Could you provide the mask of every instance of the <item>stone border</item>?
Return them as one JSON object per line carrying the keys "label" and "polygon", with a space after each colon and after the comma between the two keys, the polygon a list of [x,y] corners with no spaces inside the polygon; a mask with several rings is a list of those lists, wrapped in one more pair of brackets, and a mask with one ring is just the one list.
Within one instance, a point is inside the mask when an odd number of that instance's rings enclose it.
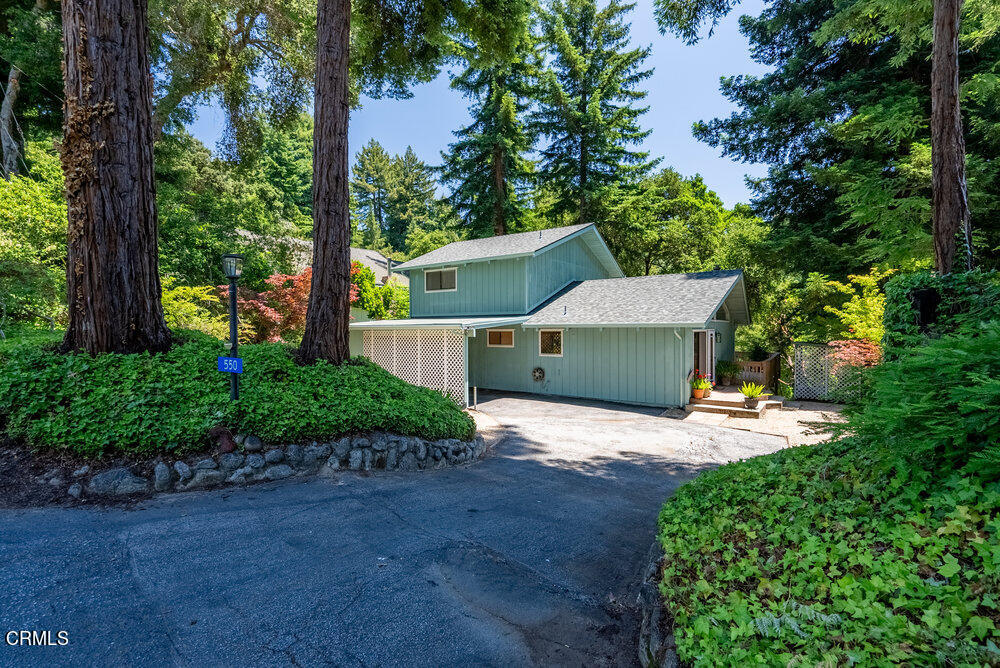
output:
{"label": "stone border", "polygon": [[637,603],[641,612],[641,621],[638,650],[640,663],[643,668],[657,667],[662,668],[676,668],[679,664],[673,635],[669,621],[670,617],[663,603],[659,588],[662,570],[663,558],[659,542],[655,538],[648,554],[648,562],[639,591]]}
{"label": "stone border", "polygon": [[483,457],[496,443],[487,443],[481,435],[470,441],[451,439],[432,441],[380,432],[375,432],[322,443],[315,442],[305,445],[267,446],[256,436],[237,437],[238,451],[193,459],[157,462],[153,468],[152,480],[135,474],[129,468],[117,467],[94,474],[83,484],[91,470],[87,466],[73,473],[78,480],[66,492],[77,500],[83,496],[106,497],[204,489],[229,485],[243,485],[260,481],[270,481],[320,472],[385,470],[416,471],[442,468],[470,463]]}

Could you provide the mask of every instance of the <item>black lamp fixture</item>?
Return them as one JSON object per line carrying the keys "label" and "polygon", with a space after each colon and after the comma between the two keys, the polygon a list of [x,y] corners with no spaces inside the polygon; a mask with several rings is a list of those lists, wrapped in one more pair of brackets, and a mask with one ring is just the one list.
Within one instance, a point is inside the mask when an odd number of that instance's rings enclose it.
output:
{"label": "black lamp fixture", "polygon": [[235,280],[241,276],[242,270],[243,256],[236,254],[226,254],[222,256],[223,268],[224,272],[228,279]]}
{"label": "black lamp fixture", "polygon": [[[238,327],[237,304],[237,282],[242,272],[243,256],[236,254],[224,254],[222,258],[223,270],[229,281],[230,345],[229,357],[238,359]],[[231,397],[233,401],[238,399],[239,386],[237,373],[230,373]]]}

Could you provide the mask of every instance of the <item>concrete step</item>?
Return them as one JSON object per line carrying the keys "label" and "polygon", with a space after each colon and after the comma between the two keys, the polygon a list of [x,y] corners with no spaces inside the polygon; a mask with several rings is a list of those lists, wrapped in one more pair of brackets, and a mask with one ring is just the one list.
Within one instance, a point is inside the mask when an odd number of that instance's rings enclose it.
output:
{"label": "concrete step", "polygon": [[768,407],[766,403],[762,402],[756,409],[748,409],[743,407],[721,406],[701,403],[697,404],[689,404],[685,406],[685,411],[690,412],[700,412],[722,414],[732,417],[736,417],[756,419],[762,418]]}
{"label": "concrete step", "polygon": [[[689,398],[689,403],[693,405],[704,405],[728,407],[740,408],[744,408],[745,404],[742,395],[735,397],[731,394],[724,394],[720,395],[714,394],[711,397],[699,399]],[[780,408],[783,402],[783,398],[779,397],[775,399],[760,400],[759,404],[767,404],[769,408]]]}

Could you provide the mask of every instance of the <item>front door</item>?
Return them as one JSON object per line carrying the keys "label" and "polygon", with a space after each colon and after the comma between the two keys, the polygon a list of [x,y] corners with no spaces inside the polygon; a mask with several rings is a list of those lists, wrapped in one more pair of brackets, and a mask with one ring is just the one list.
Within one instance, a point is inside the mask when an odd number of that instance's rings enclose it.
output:
{"label": "front door", "polygon": [[695,330],[694,335],[694,367],[699,370],[702,374],[710,374],[714,382],[715,364],[716,360],[715,355],[715,334],[714,330]]}

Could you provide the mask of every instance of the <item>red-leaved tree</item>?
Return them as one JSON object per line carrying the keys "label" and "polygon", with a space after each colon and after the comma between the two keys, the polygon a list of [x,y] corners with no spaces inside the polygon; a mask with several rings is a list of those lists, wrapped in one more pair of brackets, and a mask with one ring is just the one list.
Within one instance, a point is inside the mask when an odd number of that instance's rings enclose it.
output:
{"label": "red-leaved tree", "polygon": [[[264,281],[270,288],[261,292],[240,288],[237,295],[238,313],[245,327],[241,328],[241,339],[245,338],[247,343],[280,342],[300,338],[304,332],[306,314],[312,280],[312,269],[307,267],[302,273],[296,275],[274,274]],[[353,305],[357,300],[359,292],[356,277],[361,270],[361,264],[353,262],[351,268],[350,301]],[[219,295],[224,301],[228,299],[228,286],[219,286]]]}
{"label": "red-leaved tree", "polygon": [[832,356],[834,360],[832,371],[836,372],[845,367],[870,367],[878,365],[882,358],[882,352],[880,344],[867,339],[850,339],[829,342],[829,346],[833,349]]}

